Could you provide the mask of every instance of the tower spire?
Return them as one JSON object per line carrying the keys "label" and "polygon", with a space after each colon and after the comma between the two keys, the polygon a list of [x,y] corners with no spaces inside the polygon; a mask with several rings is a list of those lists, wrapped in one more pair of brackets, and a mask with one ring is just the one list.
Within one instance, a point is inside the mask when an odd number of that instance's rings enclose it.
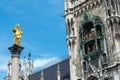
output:
{"label": "tower spire", "polygon": [[57,68],[57,80],[60,80],[60,67],[58,63]]}
{"label": "tower spire", "polygon": [[44,75],[42,70],[41,73],[40,80],[44,80]]}
{"label": "tower spire", "polygon": [[32,66],[31,61],[31,53],[29,51],[28,56],[28,74],[31,74],[31,70]]}

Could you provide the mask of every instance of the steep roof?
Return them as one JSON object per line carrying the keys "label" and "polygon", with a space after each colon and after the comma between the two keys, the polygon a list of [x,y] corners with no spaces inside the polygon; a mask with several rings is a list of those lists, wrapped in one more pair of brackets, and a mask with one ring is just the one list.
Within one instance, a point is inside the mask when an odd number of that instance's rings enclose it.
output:
{"label": "steep roof", "polygon": [[[43,70],[43,72],[44,80],[57,80],[57,67],[59,63],[60,68],[61,78],[61,79],[65,77],[65,75],[69,73],[70,72],[69,67],[69,59],[65,59],[67,60],[61,61],[61,62],[56,64],[49,67]],[[29,80],[40,80],[41,72],[40,70],[39,72],[32,74],[29,76]]]}

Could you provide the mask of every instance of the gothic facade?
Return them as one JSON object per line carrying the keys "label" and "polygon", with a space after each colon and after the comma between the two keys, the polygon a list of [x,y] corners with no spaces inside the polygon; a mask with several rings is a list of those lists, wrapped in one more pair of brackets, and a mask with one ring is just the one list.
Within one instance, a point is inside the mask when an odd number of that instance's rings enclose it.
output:
{"label": "gothic facade", "polygon": [[120,80],[120,0],[64,0],[64,11],[66,23],[66,39],[68,47],[69,56],[70,70],[70,76],[71,80]]}

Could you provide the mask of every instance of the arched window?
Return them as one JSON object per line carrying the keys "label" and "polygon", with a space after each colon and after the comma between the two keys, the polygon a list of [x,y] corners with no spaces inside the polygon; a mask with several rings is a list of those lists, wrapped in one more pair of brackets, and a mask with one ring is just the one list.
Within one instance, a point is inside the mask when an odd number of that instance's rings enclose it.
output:
{"label": "arched window", "polygon": [[78,10],[77,15],[77,19],[79,17],[80,13]]}
{"label": "arched window", "polygon": [[72,51],[74,51],[75,47],[75,41],[73,39],[72,44]]}
{"label": "arched window", "polygon": [[109,78],[105,78],[104,80],[111,80]]}
{"label": "arched window", "polygon": [[93,76],[91,76],[86,80],[98,80],[97,77]]}
{"label": "arched window", "polygon": [[75,35],[75,32],[73,27],[72,30],[72,34]]}
{"label": "arched window", "polygon": [[106,53],[104,53],[103,52],[102,57],[101,61],[102,59],[102,64],[103,66],[107,64],[107,57]]}
{"label": "arched window", "polygon": [[93,40],[85,44],[85,54],[89,54],[90,52],[94,51],[96,47],[95,44],[95,40]]}
{"label": "arched window", "polygon": [[71,32],[70,29],[70,23],[68,18],[67,21],[67,34],[69,37]]}
{"label": "arched window", "polygon": [[108,15],[111,16],[111,13],[109,8],[108,11]]}
{"label": "arched window", "polygon": [[88,68],[87,62],[85,60],[83,63],[83,68],[84,72],[87,72]]}
{"label": "arched window", "polygon": [[74,22],[72,17],[71,19],[71,26],[73,27]]}
{"label": "arched window", "polygon": [[71,51],[71,42],[69,40],[68,46]]}

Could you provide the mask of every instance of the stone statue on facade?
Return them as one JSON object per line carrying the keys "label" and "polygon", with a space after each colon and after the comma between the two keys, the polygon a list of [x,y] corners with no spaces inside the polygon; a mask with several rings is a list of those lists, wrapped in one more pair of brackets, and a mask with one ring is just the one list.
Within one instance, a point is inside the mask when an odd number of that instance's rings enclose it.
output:
{"label": "stone statue on facade", "polygon": [[23,33],[21,27],[20,29],[20,24],[18,24],[13,28],[14,38],[14,44],[17,44],[15,45],[20,46],[20,42],[22,34]]}

